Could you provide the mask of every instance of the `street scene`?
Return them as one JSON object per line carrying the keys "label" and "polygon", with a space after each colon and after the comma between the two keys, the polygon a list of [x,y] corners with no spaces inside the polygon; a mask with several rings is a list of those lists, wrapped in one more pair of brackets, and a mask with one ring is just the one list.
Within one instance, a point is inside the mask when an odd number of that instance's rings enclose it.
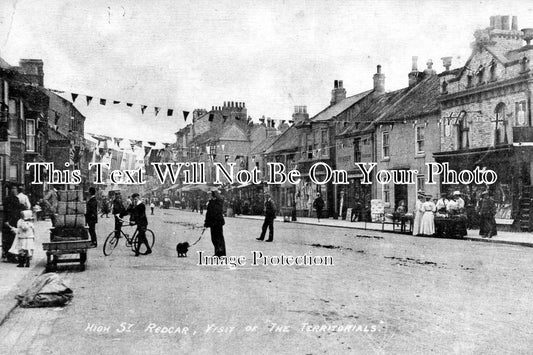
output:
{"label": "street scene", "polygon": [[533,351],[531,302],[533,234],[533,43],[533,8],[522,0],[466,2],[400,0],[267,3],[253,0],[69,2],[65,1],[7,0],[0,3],[0,354],[430,354],[529,354]]}
{"label": "street scene", "polygon": [[[149,220],[149,227],[157,232],[152,256],[136,258],[122,240],[112,255],[105,257],[100,248],[90,250],[86,272],[68,268],[60,274],[74,291],[73,303],[63,308],[17,308],[0,327],[0,335],[5,353],[61,354],[232,353],[424,353],[430,350],[436,353],[526,353],[533,345],[530,335],[532,306],[530,301],[532,270],[527,266],[531,256],[530,248],[498,244],[427,238],[322,226],[276,222],[275,242],[270,244],[255,240],[261,227],[261,220],[229,217],[224,230],[228,255],[243,255],[249,258],[251,249],[270,255],[331,255],[334,266],[251,266],[251,260],[245,265],[236,267],[198,266],[198,251],[213,252],[209,236],[204,236],[197,245],[190,249],[187,258],[177,258],[175,248],[176,242],[197,239],[202,230],[203,216],[197,213],[158,209]],[[98,235],[103,236],[114,228],[110,218],[98,223]]]}

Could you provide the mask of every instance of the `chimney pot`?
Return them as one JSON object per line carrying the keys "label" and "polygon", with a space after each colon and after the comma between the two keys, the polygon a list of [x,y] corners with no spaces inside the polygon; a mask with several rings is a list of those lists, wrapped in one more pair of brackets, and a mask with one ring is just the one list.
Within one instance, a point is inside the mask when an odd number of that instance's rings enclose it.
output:
{"label": "chimney pot", "polygon": [[520,31],[523,33],[523,38],[526,42],[526,45],[530,45],[530,43],[533,38],[533,28],[525,28]]}
{"label": "chimney pot", "polygon": [[452,57],[442,57],[443,65],[444,66],[446,71],[449,71],[452,64]]}
{"label": "chimney pot", "polygon": [[495,16],[495,20],[494,29],[498,29],[498,30],[502,29],[502,17],[498,15],[499,16]]}
{"label": "chimney pot", "polygon": [[502,16],[502,30],[508,30],[510,29],[509,24],[509,16]]}
{"label": "chimney pot", "polygon": [[377,65],[377,74],[381,74],[381,65]]}
{"label": "chimney pot", "polygon": [[494,28],[495,26],[495,16],[490,16],[490,28]]}
{"label": "chimney pot", "polygon": [[417,65],[418,57],[416,56],[412,56],[412,70],[413,72],[417,72],[418,70]]}
{"label": "chimney pot", "polygon": [[334,88],[338,88],[338,80],[334,80]]}
{"label": "chimney pot", "polygon": [[512,21],[511,30],[516,31],[518,31],[518,27],[517,16],[512,16]]}
{"label": "chimney pot", "polygon": [[339,88],[342,88],[343,86],[343,81],[341,80],[339,80]]}

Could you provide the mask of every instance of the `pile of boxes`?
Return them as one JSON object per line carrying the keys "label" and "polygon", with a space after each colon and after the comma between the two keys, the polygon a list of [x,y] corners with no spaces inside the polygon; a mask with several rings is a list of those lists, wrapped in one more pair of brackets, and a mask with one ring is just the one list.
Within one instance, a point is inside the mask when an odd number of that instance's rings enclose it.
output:
{"label": "pile of boxes", "polygon": [[85,240],[89,239],[88,229],[85,225],[86,202],[83,199],[83,190],[60,190],[58,193],[58,207],[55,215],[53,228],[51,228],[50,235],[51,242],[81,240]]}

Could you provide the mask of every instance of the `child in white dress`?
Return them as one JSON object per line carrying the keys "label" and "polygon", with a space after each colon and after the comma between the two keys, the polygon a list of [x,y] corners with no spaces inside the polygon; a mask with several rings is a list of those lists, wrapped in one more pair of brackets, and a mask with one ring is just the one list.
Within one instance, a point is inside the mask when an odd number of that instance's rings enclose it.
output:
{"label": "child in white dress", "polygon": [[12,246],[9,252],[14,254],[18,254],[19,263],[17,267],[30,267],[30,261],[33,255],[35,246],[34,247],[35,237],[34,226],[32,222],[33,218],[32,211],[30,210],[21,211],[21,218],[17,222],[17,228],[10,226],[12,230],[16,233],[16,236]]}

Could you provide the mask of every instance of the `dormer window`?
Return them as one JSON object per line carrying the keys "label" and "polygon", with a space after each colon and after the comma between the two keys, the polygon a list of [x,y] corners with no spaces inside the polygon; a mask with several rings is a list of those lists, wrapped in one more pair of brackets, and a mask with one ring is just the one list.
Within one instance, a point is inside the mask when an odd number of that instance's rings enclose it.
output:
{"label": "dormer window", "polygon": [[471,73],[467,75],[467,88],[470,88],[472,85],[473,76]]}

